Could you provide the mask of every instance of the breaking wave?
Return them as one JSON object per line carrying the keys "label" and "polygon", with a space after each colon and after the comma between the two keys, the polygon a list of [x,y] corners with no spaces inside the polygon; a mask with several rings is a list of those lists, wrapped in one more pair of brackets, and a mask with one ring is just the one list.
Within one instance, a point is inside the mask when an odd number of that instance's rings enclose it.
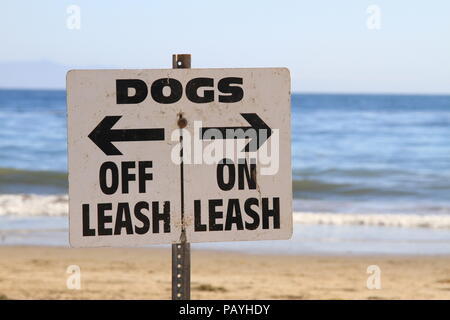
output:
{"label": "breaking wave", "polygon": [[[404,185],[400,186],[396,185],[390,186],[386,184],[386,174],[402,174],[407,176],[407,173],[388,170],[375,171],[358,169],[350,170],[338,170],[336,169],[317,172],[313,170],[306,170],[302,171],[302,175],[298,176],[297,170],[294,170],[293,191],[295,198],[320,199],[327,197],[347,199],[361,198],[380,199],[399,197],[421,197],[433,199],[433,195],[440,193],[447,194],[450,190],[450,184],[444,179],[440,179],[428,184],[423,188],[418,188],[415,183],[413,187]],[[37,171],[22,169],[0,168],[0,193],[7,194],[67,194],[68,184],[67,172],[45,171]],[[362,180],[342,179],[331,179],[336,176],[351,177],[357,176]],[[370,182],[371,177],[381,175],[382,180]]]}
{"label": "breaking wave", "polygon": [[450,229],[450,215],[430,215],[408,214],[365,214],[329,213],[318,213],[296,212],[294,215],[294,223],[309,224],[342,225],[380,226],[391,227],[422,228],[441,228]]}
{"label": "breaking wave", "polygon": [[0,168],[0,193],[9,194],[63,194],[67,193],[68,182],[67,173],[63,172],[47,171],[37,171],[20,169],[6,168]]}
{"label": "breaking wave", "polygon": [[[328,213],[294,212],[294,223],[305,224],[351,225],[370,226],[404,227],[407,228],[443,228],[450,229],[450,215],[446,214],[439,215],[401,214],[393,213],[395,214],[343,213]],[[19,194],[11,194],[9,195],[0,195],[0,216],[14,216],[18,217],[41,216],[67,216],[68,212],[68,195],[41,195]]]}
{"label": "breaking wave", "polygon": [[68,214],[68,195],[41,195],[19,194],[12,194],[10,195],[0,195],[0,216],[17,216],[21,217],[32,216],[64,216]]}

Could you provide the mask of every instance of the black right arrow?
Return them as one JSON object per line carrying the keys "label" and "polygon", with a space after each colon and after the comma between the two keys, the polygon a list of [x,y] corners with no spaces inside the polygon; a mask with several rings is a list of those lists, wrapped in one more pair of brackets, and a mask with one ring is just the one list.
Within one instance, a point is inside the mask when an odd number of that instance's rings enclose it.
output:
{"label": "black right arrow", "polygon": [[112,129],[113,126],[119,121],[122,116],[106,116],[88,136],[107,156],[116,155],[123,155],[111,142],[138,141],[160,141],[165,139],[164,130],[163,128],[139,129]]}
{"label": "black right arrow", "polygon": [[[255,113],[241,113],[241,116],[252,126],[242,127],[204,127],[200,129],[201,139],[205,139],[209,140],[209,138],[205,138],[204,135],[208,130],[215,130],[211,132],[214,138],[214,131],[220,131],[223,139],[236,139],[253,138],[245,147],[243,150],[245,152],[252,152],[257,151],[264,142],[271,136],[272,132],[271,128]],[[246,133],[251,129],[256,133],[256,138]],[[253,139],[254,138],[256,139],[256,144]]]}

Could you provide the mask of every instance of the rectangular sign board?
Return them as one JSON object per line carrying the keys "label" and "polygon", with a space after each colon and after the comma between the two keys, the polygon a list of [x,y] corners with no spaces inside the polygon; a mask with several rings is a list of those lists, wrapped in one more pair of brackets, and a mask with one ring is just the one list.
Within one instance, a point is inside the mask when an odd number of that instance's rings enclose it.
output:
{"label": "rectangular sign board", "polygon": [[122,246],[141,246],[151,244],[178,243],[184,228],[187,242],[289,239],[292,233],[292,209],[290,79],[289,71],[284,68],[253,68],[249,69],[171,69],[149,70],[71,70],[67,75],[68,139],[69,161],[69,200],[70,244],[75,247]]}

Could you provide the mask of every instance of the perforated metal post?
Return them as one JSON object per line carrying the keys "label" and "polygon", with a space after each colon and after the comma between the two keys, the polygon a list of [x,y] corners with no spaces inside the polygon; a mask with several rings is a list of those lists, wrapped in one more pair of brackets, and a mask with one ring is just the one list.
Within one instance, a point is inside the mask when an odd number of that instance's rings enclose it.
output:
{"label": "perforated metal post", "polygon": [[[181,210],[182,232],[180,242],[172,245],[172,300],[190,300],[190,244],[186,240],[186,234],[184,222],[184,174],[183,151],[182,145],[183,141],[182,129],[186,126],[187,120],[180,113],[178,121],[178,126],[180,129],[180,140],[181,148],[180,152],[181,162],[180,166],[181,184]],[[174,54],[172,57],[172,68],[191,68],[191,54]]]}

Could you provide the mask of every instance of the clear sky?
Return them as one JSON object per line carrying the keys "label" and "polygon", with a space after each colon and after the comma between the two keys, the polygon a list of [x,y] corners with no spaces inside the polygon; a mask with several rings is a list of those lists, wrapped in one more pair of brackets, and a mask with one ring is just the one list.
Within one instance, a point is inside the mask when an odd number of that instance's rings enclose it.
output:
{"label": "clear sky", "polygon": [[[291,71],[293,91],[312,92],[387,92],[410,93],[450,93],[450,1],[446,0],[367,0],[249,1],[242,0],[214,1],[209,0],[169,1],[144,0],[110,1],[102,0],[69,1],[65,0],[11,1],[0,0],[0,86],[37,86],[41,83],[64,87],[64,80],[58,72],[51,72],[51,68],[101,67],[170,68],[172,53],[191,53],[193,67],[250,67],[279,66],[288,67]],[[80,7],[80,29],[69,29],[67,7],[74,4]],[[369,5],[376,5],[380,12],[379,29],[368,29],[367,20],[373,24],[373,11],[367,12]],[[54,81],[46,81],[51,77],[56,77]]]}

